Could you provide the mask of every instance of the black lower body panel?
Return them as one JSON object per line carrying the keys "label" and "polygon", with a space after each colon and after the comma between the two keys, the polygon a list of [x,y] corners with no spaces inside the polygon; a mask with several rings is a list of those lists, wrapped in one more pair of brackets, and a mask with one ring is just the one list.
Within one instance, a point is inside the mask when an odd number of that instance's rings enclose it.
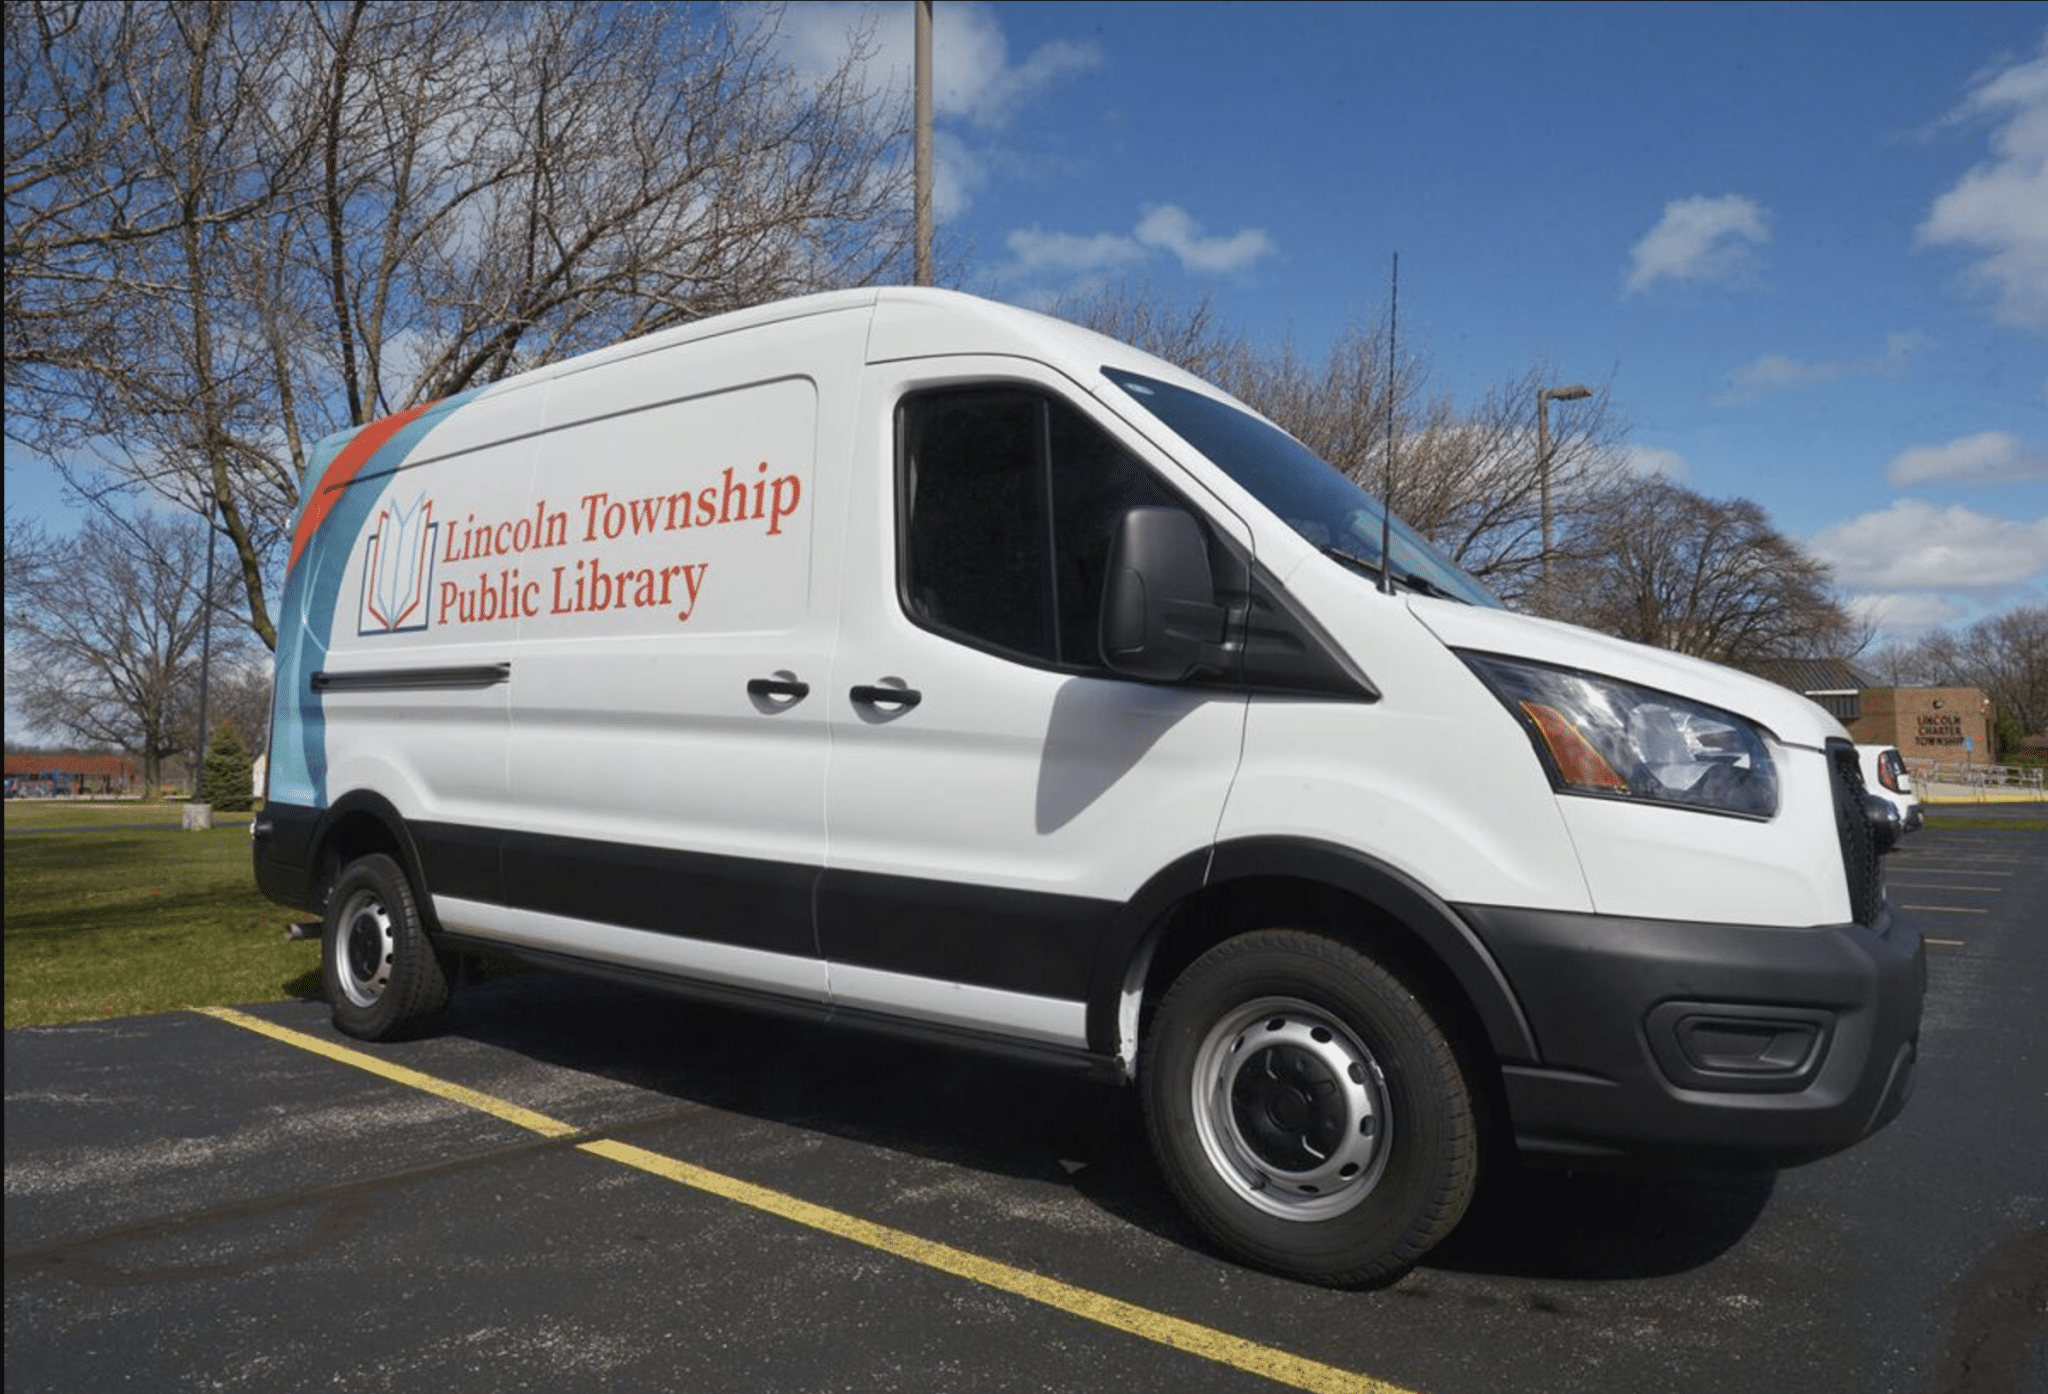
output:
{"label": "black lower body panel", "polygon": [[1648,920],[1482,906],[1461,907],[1514,986],[1535,1035],[1539,1059],[1503,1062],[1506,1093],[1517,1145],[1528,1159],[1573,1165],[1620,1163],[1663,1167],[1792,1165],[1840,1151],[1884,1126],[1904,1104],[1912,1083],[1926,980],[1920,937],[1881,910],[1877,924],[1781,928]]}

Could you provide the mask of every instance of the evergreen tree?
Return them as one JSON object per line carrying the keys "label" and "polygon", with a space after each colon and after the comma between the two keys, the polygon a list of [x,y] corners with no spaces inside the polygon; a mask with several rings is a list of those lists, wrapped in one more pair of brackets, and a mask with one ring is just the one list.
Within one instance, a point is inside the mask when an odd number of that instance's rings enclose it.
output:
{"label": "evergreen tree", "polygon": [[202,767],[198,790],[199,801],[211,805],[216,812],[247,812],[253,807],[253,759],[233,723],[223,721],[214,734]]}

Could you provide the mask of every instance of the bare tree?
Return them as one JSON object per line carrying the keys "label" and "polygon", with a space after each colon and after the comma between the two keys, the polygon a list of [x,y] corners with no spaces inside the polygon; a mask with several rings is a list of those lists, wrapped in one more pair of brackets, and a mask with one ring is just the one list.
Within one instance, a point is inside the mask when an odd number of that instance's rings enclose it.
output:
{"label": "bare tree", "polygon": [[1600,505],[1581,516],[1568,542],[1577,562],[1559,574],[1552,603],[1561,617],[1629,639],[1734,665],[1762,657],[1845,656],[1859,648],[1856,625],[1835,595],[1830,571],[1771,526],[1761,507],[1746,499],[1714,501],[1666,480],[1636,479],[1608,491]]}
{"label": "bare tree", "polygon": [[1319,359],[1306,356],[1292,342],[1265,354],[1216,325],[1206,300],[1188,308],[1153,299],[1140,287],[1116,286],[1059,306],[1062,315],[1157,354],[1222,387],[1287,430],[1332,466],[1389,501],[1398,515],[1510,602],[1532,603],[1542,563],[1544,475],[1549,476],[1553,526],[1568,534],[1620,473],[1622,428],[1606,390],[1557,417],[1545,460],[1538,460],[1538,390],[1557,378],[1541,364],[1487,390],[1474,406],[1462,406],[1449,396],[1428,396],[1428,365],[1415,353],[1397,349],[1391,372],[1386,334],[1354,327],[1339,336]]}
{"label": "bare tree", "polygon": [[1216,321],[1211,303],[1206,297],[1187,303],[1154,293],[1142,283],[1118,282],[1064,299],[1052,307],[1053,314],[1149,352],[1203,379],[1225,384],[1254,359],[1242,336],[1223,329]]}
{"label": "bare tree", "polygon": [[322,435],[606,342],[800,291],[893,278],[908,264],[911,232],[906,101],[873,96],[860,84],[867,39],[855,32],[840,70],[814,82],[780,57],[777,8],[487,3],[482,0],[194,0],[95,5],[13,0],[7,5],[8,429],[66,464],[87,447],[104,470],[70,466],[82,493],[138,484],[212,519],[231,545],[251,629],[274,643],[265,589],[314,444]]}
{"label": "bare tree", "polygon": [[1887,646],[1874,657],[1874,665],[1889,681],[1902,685],[1975,687],[1989,695],[2001,718],[2017,736],[2048,734],[2048,606],[2021,605],[1981,621],[1960,632],[1936,628],[1909,644]]}
{"label": "bare tree", "polygon": [[[1546,449],[1539,446],[1538,393],[1558,376],[1541,363],[1487,389],[1475,404],[1461,408],[1448,401],[1433,402],[1401,449],[1397,511],[1448,555],[1512,605],[1549,612],[1539,584],[1543,570],[1546,503],[1554,537],[1570,538],[1601,507],[1622,475],[1622,424],[1605,387],[1553,418]],[[1559,570],[1583,563],[1584,558],[1568,548],[1554,548],[1552,561]]]}
{"label": "bare tree", "polygon": [[1386,337],[1354,327],[1339,335],[1319,361],[1306,358],[1291,341],[1271,354],[1227,364],[1221,385],[1290,432],[1333,467],[1377,493],[1385,493],[1387,433],[1391,425],[1398,445],[1394,491],[1408,499],[1406,464],[1401,457],[1418,432],[1417,405],[1427,368],[1413,356],[1404,356],[1389,379]]}
{"label": "bare tree", "polygon": [[9,437],[40,444],[53,428],[76,427],[93,420],[95,379],[111,370],[125,346],[120,332],[134,323],[134,306],[162,294],[166,288],[133,279],[139,251],[171,245],[187,227],[219,217],[222,210],[194,208],[160,164],[161,148],[147,138],[147,128],[169,101],[154,56],[172,46],[170,7],[9,0],[5,7],[5,263],[7,428]]}
{"label": "bare tree", "polygon": [[[253,757],[267,752],[272,690],[271,666],[267,654],[252,644],[243,644],[215,660],[210,680],[208,726],[213,729],[231,723]],[[195,710],[190,724],[196,746],[199,733]]]}
{"label": "bare tree", "polygon": [[5,512],[5,579],[6,613],[11,618],[20,590],[34,575],[50,545],[46,533],[39,520],[15,514],[10,506]]}
{"label": "bare tree", "polygon": [[2048,606],[2020,606],[1972,626],[1967,639],[1977,685],[1986,691],[2000,711],[2009,714],[2021,735],[2048,735]]}
{"label": "bare tree", "polygon": [[1862,665],[1890,686],[1974,686],[1967,676],[1960,642],[1955,632],[1940,627],[1928,631],[1909,643],[1891,642],[1872,652]]}
{"label": "bare tree", "polygon": [[[33,725],[92,747],[124,750],[143,759],[145,787],[159,784],[161,760],[194,744],[189,722],[207,606],[204,593],[206,533],[197,521],[141,512],[126,518],[96,514],[61,549],[45,551],[10,582],[7,595],[9,691],[12,702]],[[231,661],[239,628],[223,623],[214,629],[222,661]],[[216,606],[233,605],[234,578],[222,572],[213,599]]]}

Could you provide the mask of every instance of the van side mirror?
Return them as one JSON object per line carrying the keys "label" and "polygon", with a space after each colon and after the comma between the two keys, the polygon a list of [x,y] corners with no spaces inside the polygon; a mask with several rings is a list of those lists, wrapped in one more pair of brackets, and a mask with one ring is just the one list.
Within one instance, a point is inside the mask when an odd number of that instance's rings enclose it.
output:
{"label": "van side mirror", "polygon": [[1100,630],[1104,662],[1116,673],[1148,682],[1180,682],[1215,664],[1225,637],[1226,609],[1217,603],[1204,534],[1193,516],[1178,508],[1140,505],[1123,512],[1113,532],[1105,575]]}

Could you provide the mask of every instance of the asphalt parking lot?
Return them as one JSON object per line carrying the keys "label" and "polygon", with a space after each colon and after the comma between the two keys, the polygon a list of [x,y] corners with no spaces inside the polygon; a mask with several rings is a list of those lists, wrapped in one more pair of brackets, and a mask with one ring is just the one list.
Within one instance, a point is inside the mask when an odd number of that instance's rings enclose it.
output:
{"label": "asphalt parking lot", "polygon": [[1849,1153],[1785,1173],[1646,1179],[1520,1173],[1497,1178],[1463,1228],[1421,1267],[1379,1292],[1331,1293],[1240,1269],[1210,1254],[1163,1193],[1127,1095],[1057,1076],[534,973],[466,988],[439,1035],[399,1046],[365,1046],[334,1034],[319,1003],[297,1002],[8,1032],[5,1053],[6,1390],[153,1390],[1202,1391],[1298,1389],[1463,1394],[1762,1390],[2038,1394],[2048,1385],[2048,832],[1947,827],[1939,812],[1890,862],[1893,901],[1929,942],[1929,992],[1917,1094],[1896,1124]]}

